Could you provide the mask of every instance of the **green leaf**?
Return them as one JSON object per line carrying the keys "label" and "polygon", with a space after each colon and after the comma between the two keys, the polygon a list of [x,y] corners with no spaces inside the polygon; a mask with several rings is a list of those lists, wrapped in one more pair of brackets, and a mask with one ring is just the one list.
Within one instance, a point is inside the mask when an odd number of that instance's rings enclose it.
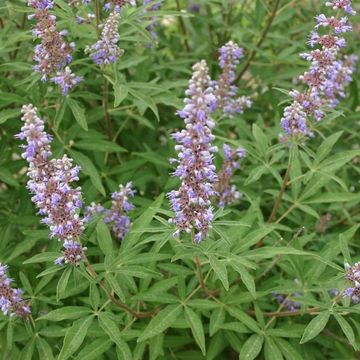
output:
{"label": "green leaf", "polygon": [[253,278],[244,266],[238,262],[234,261],[229,261],[230,265],[234,268],[234,270],[238,272],[244,284],[254,298],[256,298],[256,292],[255,283]]}
{"label": "green leaf", "polygon": [[106,273],[105,276],[105,278],[108,282],[110,286],[114,291],[121,301],[125,302],[126,298],[125,299],[125,295],[116,277],[116,274],[114,275],[110,273]]}
{"label": "green leaf", "polygon": [[164,340],[164,336],[163,334],[159,334],[159,335],[152,337],[149,342],[149,351],[150,359],[148,360],[156,360],[159,356],[164,354],[163,344]]}
{"label": "green leaf", "polygon": [[79,152],[72,150],[70,150],[70,154],[75,161],[77,163],[80,165],[83,172],[84,173],[90,177],[92,183],[97,190],[104,196],[106,195],[105,190],[102,184],[101,177],[100,177],[96,168],[90,159],[85,155]]}
{"label": "green leaf", "polygon": [[242,347],[239,358],[239,360],[253,360],[257,357],[261,350],[264,341],[264,337],[262,335],[254,334],[247,339]]}
{"label": "green leaf", "polygon": [[46,314],[36,319],[36,321],[44,320],[53,321],[59,321],[73,319],[77,319],[86,315],[90,313],[91,311],[89,308],[81,306],[68,306],[66,307],[61,307],[63,308],[53,310]]}
{"label": "green leaf", "polygon": [[16,187],[20,186],[19,185],[18,181],[14,178],[11,172],[3,166],[1,166],[0,169],[0,181],[1,181],[9,185]]}
{"label": "green leaf", "polygon": [[81,127],[83,129],[86,131],[88,131],[88,127],[84,109],[76,100],[69,98],[66,99],[67,104],[70,108],[74,116],[74,117],[77,122]]}
{"label": "green leaf", "polygon": [[114,96],[115,98],[114,103],[114,107],[115,107],[119,106],[124,99],[128,96],[129,88],[124,84],[118,83],[120,82],[115,82],[114,87]]}
{"label": "green leaf", "polygon": [[127,344],[122,338],[121,333],[117,325],[106,312],[101,312],[98,317],[100,326],[114,343],[119,347],[117,348],[121,351],[123,358],[123,359],[130,360],[132,359],[132,355],[130,349]]}
{"label": "green leaf", "polygon": [[54,359],[54,358],[50,345],[43,339],[39,337],[37,337],[36,340],[36,346],[39,354],[39,358],[49,360]]}
{"label": "green leaf", "polygon": [[339,234],[339,238],[340,248],[346,262],[350,264],[352,263],[351,256],[349,250],[349,242],[353,237],[357,231],[360,225],[355,225],[346,231],[346,232]]}
{"label": "green leaf", "polygon": [[98,139],[86,139],[84,140],[79,140],[74,143],[74,147],[80,148],[81,149],[93,151],[108,152],[124,152],[128,151],[115,143],[106,140]]}
{"label": "green leaf", "polygon": [[72,354],[80,347],[86,336],[89,328],[92,323],[94,318],[93,316],[88,316],[90,317],[83,318],[75,321],[72,326],[68,329],[64,338],[63,345],[57,360],[65,360],[71,357]]}
{"label": "green leaf", "polygon": [[256,333],[260,334],[262,332],[261,331],[256,321],[240,309],[233,307],[227,307],[226,309],[230,315],[234,317],[251,330]]}
{"label": "green leaf", "polygon": [[179,317],[182,312],[182,305],[169,305],[163,309],[157,314],[155,318],[152,319],[137,341],[140,342],[144,341],[163,332],[172,325],[175,320]]}
{"label": "green leaf", "polygon": [[209,325],[209,335],[212,336],[218,331],[225,321],[225,311],[223,306],[219,306],[211,313]]}
{"label": "green leaf", "polygon": [[293,347],[289,342],[283,339],[277,338],[274,339],[274,340],[277,344],[283,355],[285,356],[286,360],[303,360],[303,358]]}
{"label": "green leaf", "polygon": [[164,198],[164,194],[161,194],[143,213],[140,217],[135,220],[129,234],[123,239],[120,251],[126,253],[128,249],[135,245],[138,240],[144,231],[142,230],[150,224],[154,216],[157,212],[156,208],[160,208]]}
{"label": "green leaf", "polygon": [[101,359],[101,355],[105,352],[113,345],[112,341],[106,338],[101,338],[93,341],[88,345],[83,348],[76,357],[75,360],[96,360]]}
{"label": "green leaf", "polygon": [[0,111],[0,124],[1,124],[5,123],[8,119],[15,118],[19,118],[21,114],[20,109],[8,109]]}
{"label": "green leaf", "polygon": [[[57,301],[62,298],[66,290],[69,279],[72,272],[72,267],[67,267],[62,274],[57,285],[57,289],[56,294]],[[59,265],[56,266],[60,267]]]}
{"label": "green leaf", "polygon": [[113,252],[113,244],[111,235],[109,230],[107,226],[102,219],[97,224],[96,228],[98,243],[100,248],[105,255],[111,255]]}
{"label": "green leaf", "polygon": [[346,320],[344,317],[336,313],[332,313],[339,324],[343,332],[347,338],[350,344],[357,350],[357,348],[355,336],[354,332],[351,326]]}
{"label": "green leaf", "polygon": [[46,262],[52,262],[60,256],[60,253],[56,252],[46,252],[38,254],[37,254],[32,257],[31,258],[24,261],[23,264],[28,264]]}
{"label": "green leaf", "polygon": [[185,307],[185,317],[191,328],[193,336],[195,340],[199,346],[204,356],[205,356],[206,352],[205,341],[205,337],[202,323],[200,318],[193,310],[188,307]]}
{"label": "green leaf", "polygon": [[260,127],[255,124],[253,124],[253,129],[252,127],[253,135],[254,136],[258,149],[259,149],[261,154],[264,155],[266,154],[268,147],[268,139]]}
{"label": "green leaf", "polygon": [[282,360],[283,358],[282,354],[278,347],[272,338],[268,337],[265,337],[265,341],[264,350],[265,360]]}
{"label": "green leaf", "polygon": [[311,198],[304,201],[305,203],[312,204],[334,203],[335,202],[346,202],[359,201],[360,199],[360,195],[357,193],[339,193],[329,192],[331,193],[326,193],[317,195]]}
{"label": "green leaf", "polygon": [[330,315],[331,314],[327,311],[323,311],[318,315],[310,321],[310,322],[305,329],[301,340],[300,343],[301,344],[305,343],[317,336],[325,327],[329,319]]}
{"label": "green leaf", "polygon": [[326,157],[331,151],[333,147],[343,133],[342,131],[332,134],[332,135],[325,139],[319,147],[317,151],[317,158],[319,162],[325,159]]}
{"label": "green leaf", "polygon": [[129,92],[142,103],[145,107],[145,108],[149,107],[152,111],[156,117],[159,122],[160,120],[158,110],[158,109],[153,99],[150,97],[139,91],[132,89],[129,88]]}
{"label": "green leaf", "polygon": [[219,260],[214,256],[209,254],[208,256],[210,263],[211,268],[213,269],[215,273],[222,283],[225,289],[225,290],[229,290],[229,286],[228,275],[227,271],[226,266],[223,262]]}

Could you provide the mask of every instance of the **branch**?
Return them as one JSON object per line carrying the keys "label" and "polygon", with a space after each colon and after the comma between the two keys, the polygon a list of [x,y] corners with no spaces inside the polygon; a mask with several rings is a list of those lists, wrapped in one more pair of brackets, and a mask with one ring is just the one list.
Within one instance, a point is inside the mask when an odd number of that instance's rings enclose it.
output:
{"label": "branch", "polygon": [[264,29],[260,37],[255,46],[255,49],[251,50],[251,51],[244,66],[237,77],[235,81],[235,83],[239,82],[242,77],[249,67],[255,56],[257,52],[260,48],[268,33],[270,29],[274,19],[276,15],[280,4],[280,0],[275,0],[275,4],[273,9],[269,16],[268,20]]}

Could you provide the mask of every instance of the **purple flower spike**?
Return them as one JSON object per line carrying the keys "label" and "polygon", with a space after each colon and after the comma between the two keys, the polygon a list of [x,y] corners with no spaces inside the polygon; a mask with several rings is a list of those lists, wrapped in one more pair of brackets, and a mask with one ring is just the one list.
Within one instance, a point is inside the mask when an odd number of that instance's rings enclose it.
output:
{"label": "purple flower spike", "polygon": [[[323,14],[316,17],[317,23],[314,30],[311,34],[308,43],[313,50],[308,53],[299,54],[302,58],[311,63],[309,70],[299,77],[299,80],[305,84],[307,88],[303,93],[296,90],[290,91],[290,95],[293,99],[293,103],[284,109],[284,114],[281,120],[281,126],[286,133],[291,136],[304,135],[312,136],[309,130],[309,117],[319,122],[325,115],[325,111],[336,106],[339,102],[339,98],[345,97],[345,87],[352,81],[352,75],[355,70],[356,56],[341,56],[340,51],[346,44],[346,40],[339,35],[345,32],[351,31],[351,26],[348,22],[347,17],[338,18],[333,16],[329,17]],[[331,7],[336,10],[343,10],[351,15],[355,14],[351,6],[351,0],[333,0],[326,2],[326,6]],[[325,35],[318,32],[324,27],[330,29]],[[315,45],[320,48],[314,49]]]}
{"label": "purple flower spike", "polygon": [[4,315],[23,317],[27,317],[31,312],[30,306],[21,298],[22,290],[20,289],[12,288],[11,285],[13,280],[7,276],[8,266],[0,263],[0,309]]}
{"label": "purple flower spike", "polygon": [[57,31],[56,16],[52,15],[49,11],[54,5],[54,1],[44,0],[29,0],[27,4],[35,9],[35,13],[28,18],[35,18],[37,22],[32,31],[33,35],[41,40],[41,43],[35,46],[34,59],[37,63],[34,67],[34,70],[42,75],[42,80],[46,82],[53,73],[57,75],[52,79],[55,83],[60,85],[62,89],[62,94],[65,96],[69,90],[75,86],[79,82],[81,78],[72,74],[70,69],[66,66],[71,62],[75,45],[72,43],[68,43],[62,38],[68,33],[65,31]]}
{"label": "purple flower spike", "polygon": [[168,195],[175,217],[169,221],[177,226],[174,236],[179,236],[181,232],[191,233],[193,229],[195,233],[194,241],[198,243],[208,236],[213,218],[210,198],[215,195],[213,184],[216,179],[215,167],[213,163],[213,153],[217,152],[217,148],[210,143],[215,139],[211,130],[215,125],[209,114],[216,108],[216,99],[213,92],[206,62],[203,60],[193,66],[193,76],[186,91],[185,106],[178,114],[185,121],[185,129],[172,135],[177,143],[175,148],[178,152],[178,159],[171,162],[177,162],[178,166],[173,175],[181,179],[180,189],[171,191]]}
{"label": "purple flower spike", "polygon": [[51,152],[50,144],[52,139],[44,130],[44,122],[37,116],[37,110],[32,104],[23,106],[22,111],[23,115],[22,119],[25,123],[20,132],[16,137],[26,141],[28,145],[23,145],[24,151],[22,155],[29,163],[28,175],[29,179],[27,187],[32,195],[32,200],[39,211],[37,213],[44,216],[42,222],[50,227],[50,238],[54,237],[68,243],[77,241],[83,232],[84,228],[84,221],[79,215],[82,205],[81,189],[72,187],[73,182],[78,181],[80,167],[72,165],[72,160],[65,155],[59,159],[49,159]]}
{"label": "purple flower spike", "polygon": [[223,71],[218,81],[214,82],[214,93],[217,99],[217,105],[228,117],[236,113],[243,113],[244,109],[251,107],[252,103],[249,97],[241,96],[243,97],[236,98],[236,94],[238,89],[234,84],[236,76],[235,71],[236,67],[243,55],[243,50],[235,43],[231,41],[224,46],[220,48],[219,65]]}
{"label": "purple flower spike", "polygon": [[225,157],[223,164],[218,176],[217,180],[214,185],[215,192],[219,207],[223,207],[227,205],[235,202],[241,197],[241,193],[236,190],[236,186],[230,183],[233,171],[234,171],[240,167],[239,160],[245,157],[245,150],[241,148],[235,149],[231,149],[227,144],[223,144],[223,149]]}
{"label": "purple flower spike", "polygon": [[112,225],[112,231],[115,236],[120,240],[122,240],[130,230],[131,224],[130,218],[125,214],[134,209],[134,205],[129,202],[129,198],[133,198],[136,192],[133,188],[131,181],[124,186],[122,185],[119,186],[119,190],[111,194],[112,201],[112,205],[110,209],[105,211],[105,216],[104,221]]}
{"label": "purple flower spike", "polygon": [[85,51],[90,54],[90,58],[98,65],[107,65],[116,62],[119,57],[123,55],[123,50],[118,47],[118,43],[120,39],[118,31],[120,16],[119,12],[112,12],[109,16],[104,25],[101,35],[101,39],[94,44],[90,47],[87,47]]}

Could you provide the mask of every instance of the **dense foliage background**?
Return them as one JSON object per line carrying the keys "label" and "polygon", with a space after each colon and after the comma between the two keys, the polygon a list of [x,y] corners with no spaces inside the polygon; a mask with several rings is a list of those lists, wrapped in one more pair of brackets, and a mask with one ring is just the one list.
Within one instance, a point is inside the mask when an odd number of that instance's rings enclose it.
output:
{"label": "dense foliage background", "polygon": [[[70,6],[65,0],[56,0],[55,12],[59,29],[68,29],[67,39],[77,44],[71,68],[85,79],[64,98],[52,83],[44,83],[33,69],[33,48],[36,43],[31,32],[34,21],[26,19],[33,11],[22,0],[0,2],[0,137],[0,262],[9,265],[9,273],[31,304],[33,317],[25,319],[0,315],[0,359],[234,359],[356,359],[360,345],[360,307],[341,295],[348,284],[344,276],[344,261],[352,264],[359,260],[359,162],[359,72],[347,89],[347,97],[315,127],[315,137],[292,145],[279,140],[281,116],[289,98],[286,92],[294,86],[293,79],[309,66],[298,55],[306,50],[307,38],[315,23],[314,17],[324,11],[323,1],[311,0],[233,0],[163,1],[161,9],[153,13],[153,19],[140,7],[124,7],[119,29],[121,48],[126,51],[114,66],[98,67],[83,51],[97,40],[96,26],[76,23],[75,16],[86,14],[86,6],[80,3]],[[167,221],[172,215],[165,194],[179,185],[178,180],[170,175],[174,167],[167,161],[176,154],[170,134],[185,125],[175,112],[181,108],[192,65],[203,58],[207,61],[214,79],[219,76],[218,49],[231,39],[244,48],[245,56],[237,67],[239,94],[251,96],[254,105],[240,116],[216,118],[215,143],[221,148],[224,142],[245,148],[248,155],[232,179],[244,196],[236,204],[216,210],[211,236],[196,246],[189,237],[173,238],[174,227]],[[82,168],[80,180],[85,204],[93,202],[110,204],[110,193],[131,180],[138,191],[133,201],[137,208],[129,214],[134,225],[121,243],[113,238],[99,216],[88,225],[82,240],[90,263],[78,267],[53,265],[62,244],[49,239],[49,231],[40,222],[27,189],[26,162],[20,156],[20,141],[14,138],[21,128],[20,113],[21,105],[33,103],[45,121],[46,131],[54,136],[52,147],[55,158],[67,153]],[[352,18],[353,32],[347,35],[347,53],[359,53],[359,15]],[[281,190],[287,165],[291,164],[288,183],[274,216],[270,216]],[[300,303],[296,311],[290,311],[274,294]],[[146,28],[152,21],[159,38],[155,41]],[[216,157],[217,168],[221,167],[222,153]],[[101,9],[101,23],[108,14]]]}

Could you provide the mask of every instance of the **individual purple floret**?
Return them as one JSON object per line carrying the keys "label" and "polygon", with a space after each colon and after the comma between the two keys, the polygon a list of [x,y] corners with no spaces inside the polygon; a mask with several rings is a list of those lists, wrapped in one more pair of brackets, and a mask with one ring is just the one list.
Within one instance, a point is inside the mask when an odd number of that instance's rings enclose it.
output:
{"label": "individual purple floret", "polygon": [[106,0],[104,7],[106,11],[111,11],[111,10],[115,12],[120,12],[122,7],[126,5],[136,6],[136,0]]}
{"label": "individual purple floret", "polygon": [[57,72],[55,77],[51,78],[53,82],[61,87],[63,96],[66,96],[70,90],[74,87],[80,82],[82,81],[82,77],[74,75],[69,67],[65,67],[65,69]]}
{"label": "individual purple floret", "polygon": [[345,278],[349,280],[353,283],[353,286],[348,288],[344,291],[344,297],[350,297],[353,303],[356,304],[360,302],[360,262],[356,262],[352,267],[350,264],[346,263],[345,266],[346,273]]}
{"label": "individual purple floret", "polygon": [[218,175],[218,177],[214,185],[214,188],[219,207],[223,207],[227,205],[235,202],[241,197],[241,193],[237,191],[236,186],[231,184],[231,177],[233,172],[240,167],[239,160],[245,157],[245,150],[241,148],[235,149],[231,149],[227,144],[223,144],[223,149],[225,157],[222,167]]}
{"label": "individual purple floret", "polygon": [[55,260],[55,264],[60,265],[69,264],[77,266],[80,265],[81,262],[85,260],[85,255],[84,251],[88,250],[87,249],[86,247],[82,247],[82,246],[79,242],[71,240],[65,240],[63,244],[64,249],[63,252],[62,256],[58,258]]}
{"label": "individual purple floret", "polygon": [[65,155],[61,158],[57,159],[49,159],[51,152],[50,143],[53,138],[44,131],[44,122],[37,116],[37,110],[32,104],[23,106],[22,111],[23,115],[22,119],[25,123],[20,132],[16,137],[22,140],[26,140],[27,144],[22,146],[24,150],[22,157],[28,161],[29,165],[28,173],[29,179],[27,187],[32,195],[32,200],[39,211],[37,213],[44,216],[43,223],[49,226],[50,230],[50,238],[54,237],[63,241],[77,241],[83,232],[84,228],[84,220],[78,215],[82,206],[81,188],[72,188],[72,183],[78,180],[79,167],[72,164],[72,160]]}
{"label": "individual purple floret", "polygon": [[30,306],[21,297],[23,293],[21,289],[12,288],[11,285],[13,281],[7,274],[8,266],[0,263],[0,309],[3,313],[5,315],[24,317],[28,316],[31,312]]}
{"label": "individual purple floret", "polygon": [[[302,92],[295,90],[290,91],[290,95],[293,99],[293,103],[284,109],[284,114],[281,120],[281,126],[288,135],[310,135],[313,133],[309,129],[309,117],[319,122],[324,117],[327,109],[335,107],[338,103],[340,98],[345,97],[345,88],[351,81],[357,59],[355,56],[341,56],[340,51],[346,44],[346,40],[339,35],[345,32],[351,31],[351,27],[346,17],[338,18],[333,16],[331,17],[322,14],[316,17],[317,23],[314,30],[311,34],[308,43],[313,48],[310,52],[299,54],[302,58],[311,63],[309,70],[298,78],[305,84],[307,89]],[[353,15],[354,11],[351,9],[351,0],[335,0],[326,2],[326,5],[337,10],[344,10],[348,13]],[[325,28],[326,33],[318,33],[323,28]],[[315,45],[319,47],[314,50]]]}
{"label": "individual purple floret", "polygon": [[[295,301],[289,299],[285,296],[280,294],[275,293],[273,294],[277,302],[287,309],[289,311],[294,312],[300,308],[301,308],[301,304]],[[292,297],[301,297],[301,294],[299,293],[295,293],[290,296]]]}
{"label": "individual purple floret", "polygon": [[188,6],[188,11],[194,13],[199,13],[201,9],[201,8],[200,4],[196,3],[190,3]]}
{"label": "individual purple floret", "polygon": [[62,38],[68,33],[65,31],[57,31],[56,16],[48,12],[54,5],[53,1],[43,1],[29,0],[27,4],[35,9],[35,13],[29,16],[30,19],[35,18],[37,22],[32,31],[33,35],[41,40],[41,43],[35,46],[34,60],[38,63],[34,66],[34,70],[42,75],[42,80],[47,81],[51,75],[56,74],[52,81],[61,86],[63,95],[67,94],[68,90],[74,86],[82,79],[72,74],[70,69],[66,66],[71,62],[75,45],[72,43],[68,43]]}
{"label": "individual purple floret", "polygon": [[112,205],[110,209],[105,211],[105,216],[104,221],[112,226],[112,231],[115,236],[121,241],[129,231],[131,224],[130,218],[126,214],[130,211],[134,209],[134,205],[129,202],[129,198],[133,198],[136,192],[133,188],[132,182],[128,182],[125,186],[119,184],[119,191],[113,192],[111,195],[112,201]]}
{"label": "individual purple floret", "polygon": [[227,43],[227,44],[220,48],[219,65],[221,67],[222,71],[218,81],[214,82],[214,91],[217,101],[217,105],[226,115],[230,116],[236,113],[243,113],[244,109],[251,107],[252,103],[249,97],[244,96],[236,98],[238,88],[234,84],[236,76],[235,73],[236,67],[243,55],[243,49],[239,47],[235,42],[231,41]]}
{"label": "individual purple floret", "polygon": [[88,13],[86,16],[86,18],[80,16],[76,16],[76,18],[75,19],[78,24],[85,24],[83,23],[90,24],[95,18],[96,20],[96,15],[92,13]]}
{"label": "individual purple floret", "polygon": [[215,167],[213,163],[213,153],[217,152],[217,147],[210,145],[215,138],[211,131],[215,124],[209,115],[216,109],[216,99],[213,92],[207,63],[203,60],[193,66],[193,76],[185,93],[187,97],[184,101],[186,105],[178,114],[185,121],[185,129],[172,135],[177,144],[175,148],[178,152],[178,158],[170,161],[177,163],[177,168],[173,175],[181,179],[180,189],[171,191],[168,195],[175,217],[169,221],[175,224],[177,229],[173,235],[178,237],[181,232],[191,233],[194,229],[195,236],[194,241],[198,243],[208,236],[213,218],[213,214],[210,198],[215,195],[213,184],[216,179]]}
{"label": "individual purple floret", "polygon": [[98,65],[106,65],[111,63],[115,63],[119,57],[123,54],[123,50],[118,47],[118,43],[120,39],[118,31],[119,22],[120,18],[120,14],[116,12],[112,12],[109,16],[104,25],[101,35],[101,39],[94,44],[90,47],[87,47],[85,51],[90,54],[90,58]]}
{"label": "individual purple floret", "polygon": [[105,210],[103,206],[94,202],[93,201],[90,205],[85,208],[84,218],[84,222],[90,222],[93,218],[94,216],[103,214]]}
{"label": "individual purple floret", "polygon": [[357,12],[353,10],[352,5],[352,1],[350,0],[329,0],[331,1],[326,1],[325,5],[329,7],[331,7],[335,10],[339,10],[342,9],[347,13],[351,15],[355,15],[356,13]]}

